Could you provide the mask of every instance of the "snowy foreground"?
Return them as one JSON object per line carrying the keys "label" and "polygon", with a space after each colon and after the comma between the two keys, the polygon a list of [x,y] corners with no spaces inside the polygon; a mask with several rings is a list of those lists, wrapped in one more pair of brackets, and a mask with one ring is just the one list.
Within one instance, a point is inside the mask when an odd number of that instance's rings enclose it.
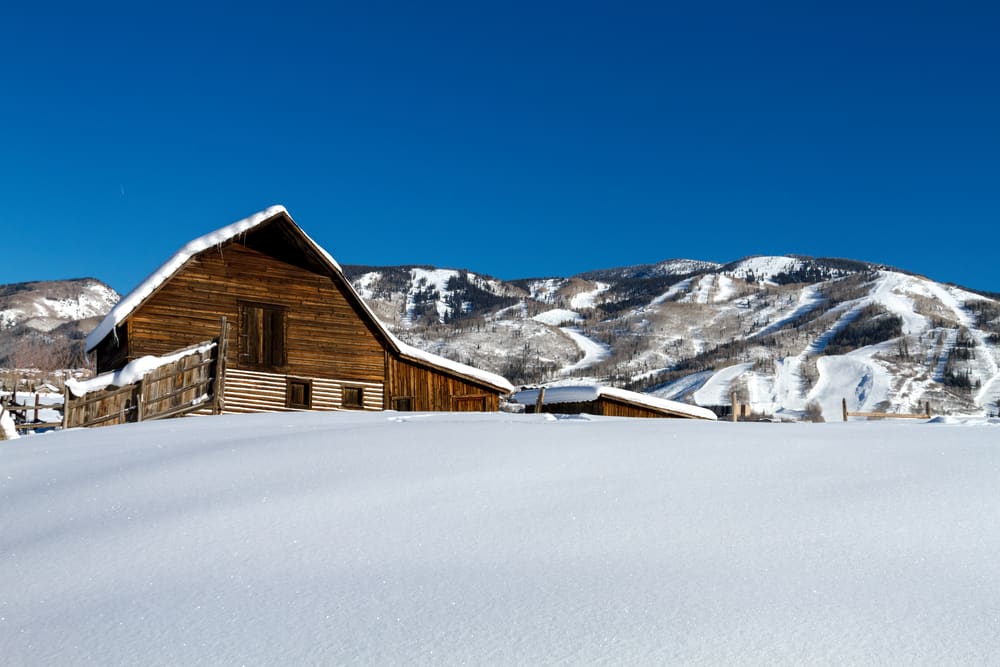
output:
{"label": "snowy foreground", "polygon": [[545,415],[309,414],[184,419],[40,436],[0,444],[0,643],[4,665],[324,664],[998,664],[1000,648],[1000,426],[921,423],[739,424],[665,420],[555,419]]}

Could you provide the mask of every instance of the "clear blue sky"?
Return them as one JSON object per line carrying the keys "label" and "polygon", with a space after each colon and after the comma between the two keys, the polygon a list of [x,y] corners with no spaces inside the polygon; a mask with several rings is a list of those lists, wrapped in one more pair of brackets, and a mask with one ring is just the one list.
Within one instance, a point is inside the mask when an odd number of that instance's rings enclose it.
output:
{"label": "clear blue sky", "polygon": [[343,263],[422,263],[471,269],[505,278],[552,275],[678,257],[726,261],[752,254],[795,253],[879,261],[979,289],[1000,291],[1000,10],[995,3],[692,3],[335,3],[284,4],[101,3],[0,10],[5,35],[0,45],[0,188],[7,231],[0,283],[94,275],[127,292],[186,241],[272,204],[283,203],[302,227]]}

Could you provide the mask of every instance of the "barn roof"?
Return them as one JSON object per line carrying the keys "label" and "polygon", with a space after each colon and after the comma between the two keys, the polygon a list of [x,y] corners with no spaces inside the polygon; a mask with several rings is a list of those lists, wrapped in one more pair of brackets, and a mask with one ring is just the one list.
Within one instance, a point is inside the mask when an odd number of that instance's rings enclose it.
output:
{"label": "barn roof", "polygon": [[[565,403],[585,403],[595,401],[601,396],[667,413],[672,413],[694,418],[717,420],[716,416],[711,410],[649,395],[617,388],[598,385],[572,385],[566,386],[546,387],[543,398],[543,404],[550,405]],[[526,389],[514,394],[513,400],[521,404],[532,405],[536,403],[540,389]]]}
{"label": "barn roof", "polygon": [[513,386],[502,376],[469,366],[416,348],[398,339],[379,319],[344,276],[340,265],[329,253],[315,242],[296,224],[283,206],[275,205],[197,238],[187,243],[118,303],[86,338],[86,348],[88,353],[110,334],[194,256],[213,247],[220,246],[280,216],[299,234],[306,247],[315,253],[329,269],[341,275],[348,290],[394,350],[403,358],[441,368],[491,386],[506,393],[513,392]]}

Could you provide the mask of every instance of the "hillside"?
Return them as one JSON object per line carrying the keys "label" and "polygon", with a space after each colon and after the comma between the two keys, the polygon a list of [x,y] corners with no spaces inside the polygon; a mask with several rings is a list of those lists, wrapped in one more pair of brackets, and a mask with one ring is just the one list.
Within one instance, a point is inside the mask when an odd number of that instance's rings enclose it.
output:
{"label": "hillside", "polygon": [[893,268],[849,260],[788,257],[753,257],[727,264],[682,260],[588,272],[579,276],[502,281],[467,271],[416,267],[344,267],[361,293],[402,338],[441,354],[506,375],[515,383],[560,382],[595,379],[669,398],[709,406],[729,403],[732,392],[760,413],[799,419],[813,400],[829,419],[839,415],[841,398],[847,398],[851,410],[911,411],[928,400],[937,413],[993,413],[1000,398],[1000,303],[995,298],[934,281]]}
{"label": "hillside", "polygon": [[[938,414],[995,414],[1000,400],[1000,303],[995,296],[943,284],[898,269],[849,260],[786,256],[749,258],[725,264],[683,259],[587,272],[580,275],[504,281],[470,271],[421,266],[376,267],[344,266],[345,272],[378,316],[403,340],[429,351],[503,375],[515,383],[598,381],[704,406],[728,404],[733,393],[760,414],[795,420],[819,411],[828,419],[839,418],[841,400],[846,398],[852,411],[912,412],[928,401]],[[80,339],[119,298],[113,290],[93,278],[71,281],[24,283],[0,287],[0,364],[9,367],[72,365],[80,360]]]}
{"label": "hillside", "polygon": [[56,281],[39,281],[0,285],[0,366],[17,368],[40,367],[44,369],[61,368],[82,365],[82,340],[119,299],[119,295],[107,285],[93,278],[84,278]]}

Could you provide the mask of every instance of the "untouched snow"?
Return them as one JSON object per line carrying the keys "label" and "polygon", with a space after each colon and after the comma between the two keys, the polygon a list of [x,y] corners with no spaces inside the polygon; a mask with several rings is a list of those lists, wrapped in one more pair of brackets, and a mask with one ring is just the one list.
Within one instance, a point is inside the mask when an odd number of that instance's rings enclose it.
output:
{"label": "untouched snow", "polygon": [[342,664],[739,664],[744,665],[997,664],[1000,660],[996,590],[1000,590],[1000,533],[995,492],[1000,470],[997,424],[860,423],[813,425],[737,424],[671,420],[555,419],[548,415],[301,414],[188,418],[64,433],[0,444],[0,646],[9,665]]}

